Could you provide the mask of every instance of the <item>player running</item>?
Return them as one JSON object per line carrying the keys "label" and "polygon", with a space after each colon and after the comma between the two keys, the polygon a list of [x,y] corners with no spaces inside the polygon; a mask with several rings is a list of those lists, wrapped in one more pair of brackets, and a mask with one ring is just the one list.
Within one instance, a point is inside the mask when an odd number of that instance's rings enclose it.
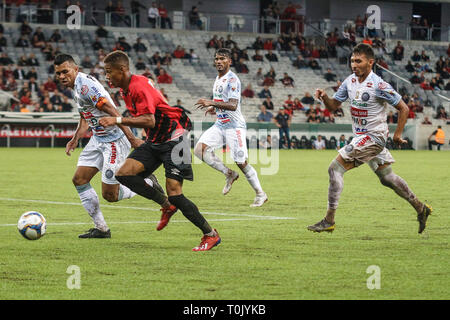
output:
{"label": "player running", "polygon": [[228,49],[219,49],[215,54],[214,62],[218,72],[213,89],[213,100],[199,99],[196,105],[200,109],[205,110],[205,114],[217,115],[217,119],[213,126],[203,133],[195,147],[194,154],[213,168],[224,174],[226,178],[226,183],[223,189],[224,196],[230,192],[233,182],[239,178],[239,174],[229,168],[215,155],[214,150],[221,147],[226,143],[230,148],[232,158],[240,169],[245,175],[248,181],[256,193],[255,201],[249,206],[254,207],[262,206],[268,199],[260,184],[256,170],[247,162],[248,155],[246,143],[246,123],[241,111],[241,84],[239,78],[230,70],[231,60],[231,51]]}
{"label": "player running", "polygon": [[[115,51],[108,54],[104,60],[107,79],[111,82],[113,86],[121,88],[121,94],[132,117],[107,117],[100,119],[100,124],[105,127],[109,127],[122,124],[146,129],[146,142],[132,152],[116,174],[116,179],[138,194],[154,201],[158,194],[154,188],[145,183],[144,177],[153,172],[163,163],[165,169],[166,187],[169,201],[182,211],[184,216],[202,231],[204,235],[199,246],[195,247],[192,251],[204,251],[209,250],[218,245],[221,241],[216,229],[212,229],[208,223],[198,210],[197,206],[183,195],[182,186],[184,179],[193,181],[193,173],[191,165],[190,148],[187,148],[187,155],[184,146],[187,142],[185,134],[191,129],[191,120],[181,108],[169,106],[166,100],[149,79],[143,76],[131,74],[129,70],[129,58],[123,51]],[[172,214],[163,214],[162,220],[167,224]],[[188,161],[181,161],[186,156]]]}
{"label": "player running", "polygon": [[308,229],[315,232],[332,232],[335,227],[335,214],[343,187],[343,176],[345,172],[361,165],[366,162],[379,178],[383,185],[392,189],[401,197],[408,201],[416,209],[419,226],[418,232],[422,233],[426,226],[427,217],[432,213],[432,208],[426,204],[421,202],[409,188],[406,182],[392,171],[391,164],[395,162],[389,151],[385,146],[389,134],[386,119],[385,101],[399,110],[398,124],[393,137],[394,142],[400,145],[407,142],[401,136],[408,117],[408,107],[397,92],[387,83],[371,71],[374,63],[374,53],[371,46],[362,43],[355,46],[351,59],[351,66],[353,73],[345,80],[331,99],[327,95],[323,89],[317,89],[316,95],[330,111],[334,111],[349,98],[351,102],[351,113],[353,121],[353,132],[356,136],[350,144],[340,149],[337,158],[330,163],[329,170],[328,209],[325,218],[314,225],[309,226]]}
{"label": "player running", "polygon": [[[123,125],[106,127],[100,125],[99,120],[106,116],[120,116],[109,94],[98,80],[87,74],[80,72],[72,56],[65,54],[58,54],[54,61],[56,78],[65,86],[72,89],[74,98],[81,116],[75,134],[66,146],[66,153],[69,157],[72,151],[77,147],[79,140],[84,137],[88,129],[91,128],[93,135],[81,153],[78,162],[76,171],[72,180],[78,193],[83,206],[92,218],[95,226],[85,234],[81,234],[78,238],[111,238],[111,233],[100,209],[98,195],[89,183],[98,171],[102,172],[102,197],[109,202],[114,202],[124,199],[129,199],[136,195],[127,187],[119,184],[115,177],[115,172],[125,160],[129,153],[131,147],[136,148],[144,142],[135,137],[129,128]],[[155,176],[151,176],[145,181],[158,189],[161,199],[160,203],[163,207],[162,211],[169,210],[176,211],[175,207],[171,206],[158,183]]]}

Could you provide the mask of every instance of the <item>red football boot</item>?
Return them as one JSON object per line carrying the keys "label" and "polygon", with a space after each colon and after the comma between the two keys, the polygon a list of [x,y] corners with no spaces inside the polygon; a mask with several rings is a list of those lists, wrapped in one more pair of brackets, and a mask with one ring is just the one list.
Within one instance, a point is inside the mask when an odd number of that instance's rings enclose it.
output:
{"label": "red football boot", "polygon": [[216,234],[215,236],[210,236],[204,235],[201,240],[201,243],[196,247],[191,250],[194,251],[205,251],[209,250],[218,245],[221,243],[221,239],[216,229],[213,230],[217,233]]}
{"label": "red football boot", "polygon": [[159,222],[158,222],[156,230],[159,231],[166,227],[172,215],[178,210],[174,205],[170,205],[170,207],[168,208],[161,208],[162,214]]}

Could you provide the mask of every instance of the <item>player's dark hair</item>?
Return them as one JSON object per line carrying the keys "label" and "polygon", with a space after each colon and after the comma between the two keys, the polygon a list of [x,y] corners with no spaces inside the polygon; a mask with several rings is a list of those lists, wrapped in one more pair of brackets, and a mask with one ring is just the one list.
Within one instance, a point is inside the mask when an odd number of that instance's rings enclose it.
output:
{"label": "player's dark hair", "polygon": [[218,49],[215,53],[215,55],[225,56],[231,59],[232,55],[231,50],[227,48],[222,48]]}
{"label": "player's dark hair", "polygon": [[129,59],[128,55],[124,52],[120,50],[119,50],[109,53],[104,59],[104,63],[106,63],[110,64],[114,66],[125,65],[128,67],[129,65]]}
{"label": "player's dark hair", "polygon": [[54,65],[56,65],[58,66],[62,64],[67,61],[72,62],[70,63],[76,64],[75,61],[71,55],[65,54],[62,53],[57,55],[54,60]]}
{"label": "player's dark hair", "polygon": [[356,45],[353,50],[353,53],[366,55],[365,56],[369,59],[374,59],[375,57],[374,52],[372,48],[369,44],[361,43],[360,43]]}

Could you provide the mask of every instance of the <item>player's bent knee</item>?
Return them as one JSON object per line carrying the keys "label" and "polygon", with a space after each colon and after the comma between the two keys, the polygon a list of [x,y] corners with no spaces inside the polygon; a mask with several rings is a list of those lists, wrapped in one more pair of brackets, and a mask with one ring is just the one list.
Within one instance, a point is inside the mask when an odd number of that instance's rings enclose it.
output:
{"label": "player's bent knee", "polygon": [[80,176],[75,175],[72,179],[72,184],[73,182],[74,186],[81,186],[90,182],[89,180]]}

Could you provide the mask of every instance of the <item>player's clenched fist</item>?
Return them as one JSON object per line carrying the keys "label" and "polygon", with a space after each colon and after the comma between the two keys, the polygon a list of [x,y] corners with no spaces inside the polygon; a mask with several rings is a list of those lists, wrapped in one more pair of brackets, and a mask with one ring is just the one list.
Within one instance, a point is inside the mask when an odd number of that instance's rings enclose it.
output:
{"label": "player's clenched fist", "polygon": [[99,124],[104,127],[115,125],[117,122],[116,118],[114,117],[104,117],[100,119],[99,120]]}

